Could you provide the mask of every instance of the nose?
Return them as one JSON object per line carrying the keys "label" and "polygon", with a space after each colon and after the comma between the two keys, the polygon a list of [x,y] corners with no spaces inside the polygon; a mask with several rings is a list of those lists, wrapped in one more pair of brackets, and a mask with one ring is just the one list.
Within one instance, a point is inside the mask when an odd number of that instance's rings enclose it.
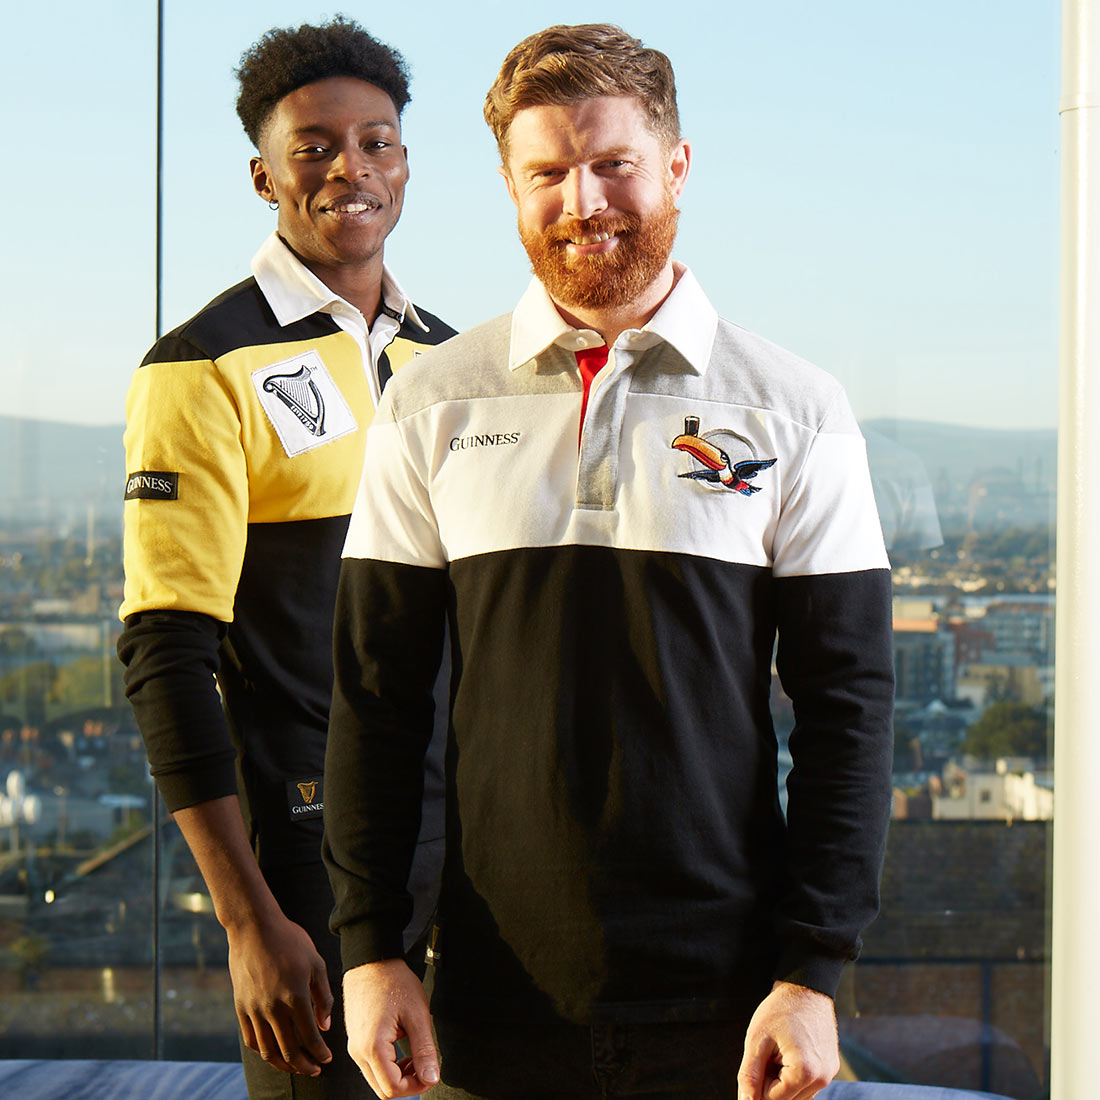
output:
{"label": "nose", "polygon": [[330,180],[354,181],[370,174],[369,160],[363,150],[356,144],[349,144],[339,149],[330,164],[327,176]]}
{"label": "nose", "polygon": [[570,169],[563,184],[563,214],[579,219],[590,218],[603,211],[608,205],[602,182],[599,177],[589,167],[581,165]]}

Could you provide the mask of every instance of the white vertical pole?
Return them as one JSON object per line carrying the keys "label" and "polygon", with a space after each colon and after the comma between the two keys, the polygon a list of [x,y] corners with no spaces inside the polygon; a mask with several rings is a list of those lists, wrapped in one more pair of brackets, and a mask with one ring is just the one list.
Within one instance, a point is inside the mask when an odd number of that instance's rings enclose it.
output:
{"label": "white vertical pole", "polygon": [[1096,785],[1100,770],[1100,200],[1100,0],[1063,0],[1061,133],[1062,147],[1060,398],[1057,545],[1058,606],[1056,647],[1055,764],[1056,799],[1053,854],[1052,971],[1052,1100],[1077,1100],[1097,1093],[1097,1050],[1100,1033],[1100,802]]}

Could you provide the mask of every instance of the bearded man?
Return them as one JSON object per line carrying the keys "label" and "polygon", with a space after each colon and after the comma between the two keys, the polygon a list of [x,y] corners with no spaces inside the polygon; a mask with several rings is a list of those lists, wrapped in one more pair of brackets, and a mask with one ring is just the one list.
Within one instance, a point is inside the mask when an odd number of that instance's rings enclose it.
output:
{"label": "bearded man", "polygon": [[[336,682],[328,747],[325,855],[337,899],[332,925],[341,934],[350,1052],[379,1097],[419,1094],[444,1077],[434,1096],[467,1098],[648,1096],[807,1100],[828,1082],[839,1064],[832,994],[875,911],[889,800],[892,693],[890,579],[861,438],[841,387],[824,373],[718,316],[689,270],[670,256],[692,151],[681,135],[669,59],[613,26],[552,27],[521,42],[507,57],[485,105],[535,277],[514,311],[428,352],[390,385],[368,434],[366,466],[345,549],[336,617]],[[453,661],[446,857],[432,996],[438,1055],[423,989],[402,961],[400,931],[408,920],[407,870],[417,831],[421,764],[431,727],[430,692],[449,612]],[[775,635],[779,673],[796,710],[786,819],[777,792],[777,746],[768,706]],[[398,1057],[392,1043],[406,1035],[411,1054]]]}

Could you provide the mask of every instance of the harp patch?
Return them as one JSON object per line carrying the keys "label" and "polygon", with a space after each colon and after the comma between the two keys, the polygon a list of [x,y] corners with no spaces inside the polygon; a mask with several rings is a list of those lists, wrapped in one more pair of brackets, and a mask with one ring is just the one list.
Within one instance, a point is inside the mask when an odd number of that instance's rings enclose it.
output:
{"label": "harp patch", "polygon": [[288,457],[293,457],[333,441],[356,430],[358,425],[350,409],[316,350],[311,349],[291,358],[260,368],[251,374],[258,398]]}

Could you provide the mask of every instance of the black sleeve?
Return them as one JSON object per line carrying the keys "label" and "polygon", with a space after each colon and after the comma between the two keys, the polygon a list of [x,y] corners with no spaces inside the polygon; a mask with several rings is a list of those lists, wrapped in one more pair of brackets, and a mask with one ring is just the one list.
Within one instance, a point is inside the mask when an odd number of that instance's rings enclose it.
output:
{"label": "black sleeve", "polygon": [[844,963],[858,956],[862,932],[876,914],[891,794],[893,692],[894,688],[890,577],[887,569],[777,579],[775,583],[779,637],[777,668],[784,687],[794,704],[795,724],[789,744],[794,766],[788,780],[787,868],[790,885],[779,912],[779,930],[783,951],[776,977],[834,995]]}
{"label": "black sleeve", "polygon": [[237,792],[234,749],[215,682],[219,646],[227,626],[202,613],[164,610],[140,612],[127,617],[118,644],[118,655],[126,666],[125,687],[143,737],[153,777],[170,812]]}
{"label": "black sleeve", "polygon": [[413,911],[407,883],[420,824],[425,754],[433,729],[433,688],[440,663],[446,614],[446,572],[438,569],[352,558],[343,559],[334,626],[334,687],[326,756],[324,859],[334,888],[333,931],[340,935],[345,968],[403,955],[402,933]]}

